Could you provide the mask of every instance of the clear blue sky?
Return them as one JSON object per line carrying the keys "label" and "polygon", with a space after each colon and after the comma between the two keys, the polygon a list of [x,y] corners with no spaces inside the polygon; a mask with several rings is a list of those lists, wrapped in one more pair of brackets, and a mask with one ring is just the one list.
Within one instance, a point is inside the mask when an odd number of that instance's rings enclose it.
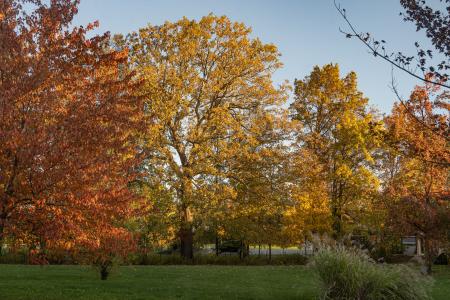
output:
{"label": "clear blue sky", "polygon": [[[370,104],[376,107],[382,112],[389,112],[395,99],[394,95],[389,87],[391,79],[391,66],[370,54],[359,41],[346,39],[339,31],[339,27],[346,28],[343,20],[334,7],[332,0],[271,0],[192,0],[188,1],[180,0],[81,0],[78,15],[75,20],[75,24],[80,25],[96,20],[100,20],[100,31],[126,34],[150,23],[154,25],[161,24],[166,20],[175,21],[184,16],[192,19],[198,19],[207,14],[226,15],[232,20],[242,22],[253,28],[253,35],[268,43],[274,43],[281,53],[284,67],[275,74],[274,81],[279,83],[285,80],[292,82],[296,78],[302,78],[310,72],[314,65],[321,65],[332,62],[340,65],[342,74],[354,70],[358,75],[359,87],[370,100]],[[413,44],[415,40],[426,41],[424,33],[416,33],[413,24],[403,22],[399,14],[402,9],[398,0],[337,0],[347,11],[349,18],[360,31],[370,32],[377,38],[386,40],[393,51],[402,51],[409,54],[415,54]],[[407,96],[414,85],[419,83],[400,71],[394,72],[401,95]]]}

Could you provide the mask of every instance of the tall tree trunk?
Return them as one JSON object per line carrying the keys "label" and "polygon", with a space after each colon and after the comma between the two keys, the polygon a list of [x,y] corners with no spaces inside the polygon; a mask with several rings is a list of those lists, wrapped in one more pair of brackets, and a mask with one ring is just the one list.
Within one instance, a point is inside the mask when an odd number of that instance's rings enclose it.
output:
{"label": "tall tree trunk", "polygon": [[181,256],[186,259],[193,259],[193,235],[192,228],[191,226],[190,228],[188,224],[185,224],[188,226],[183,226],[180,230],[180,240],[181,244],[180,251]]}
{"label": "tall tree trunk", "polygon": [[181,187],[179,191],[179,196],[181,200],[181,223],[179,235],[180,239],[180,252],[182,258],[190,260],[193,259],[193,235],[194,237],[193,228],[193,217],[192,212],[190,207],[190,203],[192,199],[192,182],[190,178],[186,176],[182,178],[182,182]]}
{"label": "tall tree trunk", "polygon": [[182,257],[189,260],[193,259],[193,235],[192,216],[189,207],[183,205],[182,217],[182,221],[179,234],[180,238],[180,253]]}
{"label": "tall tree trunk", "polygon": [[183,210],[182,222],[180,230],[180,253],[183,258],[188,259],[193,259],[193,234],[192,221],[190,216],[190,212],[188,207],[184,207]]}

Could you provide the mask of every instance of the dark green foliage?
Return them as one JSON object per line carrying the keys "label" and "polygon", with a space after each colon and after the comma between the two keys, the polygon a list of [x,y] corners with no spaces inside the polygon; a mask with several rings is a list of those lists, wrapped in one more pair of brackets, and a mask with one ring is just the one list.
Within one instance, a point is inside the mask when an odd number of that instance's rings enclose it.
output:
{"label": "dark green foliage", "polygon": [[20,251],[16,252],[6,252],[1,254],[3,255],[0,255],[0,264],[27,264],[28,262],[28,255],[27,251]]}
{"label": "dark green foliage", "polygon": [[254,255],[241,258],[236,255],[222,255],[218,256],[214,255],[196,255],[193,260],[184,260],[179,254],[169,255],[161,255],[154,254],[150,255],[147,255],[136,258],[133,262],[134,264],[147,265],[245,265],[252,265],[256,266],[271,265],[305,265],[309,259],[302,255],[297,254],[273,255],[271,259],[265,256],[258,256]]}
{"label": "dark green foliage", "polygon": [[434,263],[437,265],[448,265],[449,263],[448,255],[445,253],[441,253],[436,259]]}

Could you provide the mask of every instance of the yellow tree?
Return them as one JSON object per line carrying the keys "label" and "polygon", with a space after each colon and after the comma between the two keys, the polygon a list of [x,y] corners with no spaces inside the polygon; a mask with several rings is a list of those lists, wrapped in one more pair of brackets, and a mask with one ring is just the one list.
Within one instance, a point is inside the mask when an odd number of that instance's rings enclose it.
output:
{"label": "yellow tree", "polygon": [[166,187],[174,191],[174,201],[177,206],[179,218],[179,233],[182,256],[190,259],[193,255],[193,237],[194,225],[201,216],[199,209],[208,199],[205,192],[211,183],[226,181],[227,169],[222,167],[221,163],[231,158],[242,149],[241,145],[252,139],[257,142],[257,133],[253,132],[250,125],[254,119],[266,113],[269,108],[284,100],[284,93],[273,85],[271,75],[280,65],[278,51],[274,45],[262,43],[259,39],[250,37],[251,30],[241,23],[233,23],[228,18],[209,15],[198,21],[189,20],[184,18],[174,23],[167,22],[160,26],[148,26],[129,36],[127,42],[130,52],[132,65],[143,82],[141,92],[148,99],[145,109],[149,117],[149,123],[146,133],[145,150],[147,154],[148,169],[160,177]]}
{"label": "yellow tree", "polygon": [[323,176],[325,170],[317,157],[308,149],[299,149],[291,155],[288,174],[290,178],[290,195],[291,203],[284,213],[284,222],[285,231],[290,237],[292,244],[299,244],[304,241],[312,238],[311,234],[316,233],[322,234],[330,232],[331,224],[331,217],[328,198],[327,187],[327,183]]}
{"label": "yellow tree", "polygon": [[[344,232],[343,224],[345,219],[357,221],[369,202],[371,194],[376,191],[378,182],[370,168],[374,161],[373,154],[380,144],[382,127],[367,107],[367,100],[357,88],[356,75],[353,71],[341,79],[337,65],[329,64],[321,68],[316,66],[311,74],[304,79],[295,81],[295,100],[291,107],[293,114],[293,118],[299,122],[300,128],[298,132],[298,148],[301,154],[304,150],[317,159],[322,171],[320,175],[322,182],[315,180],[319,187],[325,185],[332,217],[332,225],[335,238],[341,237]],[[314,176],[316,172],[312,171],[310,176]],[[298,159],[303,159],[299,154]]]}
{"label": "yellow tree", "polygon": [[284,143],[289,132],[286,113],[282,111],[278,114],[266,114],[256,118],[251,128],[258,138],[252,142],[242,147],[229,163],[228,172],[229,183],[235,193],[235,197],[229,201],[227,206],[222,209],[222,223],[226,233],[231,237],[243,240],[245,244],[254,243],[263,243],[272,244],[280,242],[283,212],[288,204],[289,192],[286,173],[288,168],[287,164],[288,144]]}

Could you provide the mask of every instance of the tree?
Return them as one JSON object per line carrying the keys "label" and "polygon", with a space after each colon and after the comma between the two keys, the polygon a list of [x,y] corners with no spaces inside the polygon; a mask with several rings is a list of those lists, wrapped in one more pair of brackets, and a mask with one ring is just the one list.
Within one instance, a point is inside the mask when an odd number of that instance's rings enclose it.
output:
{"label": "tree", "polygon": [[311,241],[313,237],[312,234],[319,234],[321,235],[331,233],[332,222],[328,192],[328,184],[324,177],[324,166],[313,151],[303,146],[292,153],[290,158],[291,162],[289,166],[288,172],[291,184],[289,191],[292,203],[289,205],[284,213],[284,224],[286,234],[290,235],[292,244],[298,244],[307,240]]}
{"label": "tree", "polygon": [[186,258],[193,258],[193,236],[195,224],[201,219],[200,207],[209,201],[205,192],[216,183],[221,187],[228,180],[226,168],[222,168],[222,163],[227,161],[244,149],[241,145],[249,141],[256,142],[258,136],[249,125],[258,117],[268,112],[269,108],[284,100],[284,94],[272,84],[271,75],[280,65],[278,51],[274,45],[264,44],[258,39],[249,38],[251,30],[240,23],[232,23],[228,18],[209,15],[196,22],[185,18],[174,23],[167,22],[160,26],[148,26],[131,35],[126,39],[131,56],[131,64],[144,83],[140,92],[148,100],[145,109],[151,119],[145,132],[145,149],[147,156],[147,164],[152,174],[157,174],[168,188],[175,192],[173,201],[177,204],[179,220],[179,234],[181,245],[181,255]]}
{"label": "tree", "polygon": [[263,244],[275,244],[281,241],[281,235],[283,216],[283,212],[289,204],[288,167],[288,154],[289,148],[286,142],[286,138],[289,134],[289,123],[285,109],[278,113],[264,114],[256,118],[250,129],[257,135],[257,140],[246,144],[242,144],[240,151],[236,152],[233,158],[228,161],[226,169],[229,184],[235,196],[225,199],[224,204],[215,207],[219,217],[219,221],[225,233],[230,238],[242,240],[246,245],[252,243]]}
{"label": "tree", "polygon": [[109,34],[87,38],[86,34],[98,24],[94,22],[85,27],[69,27],[77,9],[78,1],[54,0],[47,5],[37,1],[3,0],[0,4],[0,134],[0,233],[0,243],[4,242],[26,244],[41,251],[54,247],[71,249],[87,240],[96,230],[111,231],[131,212],[130,204],[134,197],[126,185],[132,176],[136,156],[131,128],[137,127],[141,109],[138,99],[131,96],[132,85],[129,78],[120,73],[121,66],[127,62],[127,53],[109,49]]}
{"label": "tree", "polygon": [[303,181],[315,181],[317,187],[325,186],[333,221],[332,225],[335,238],[340,238],[344,232],[343,224],[344,219],[357,220],[365,208],[372,195],[377,190],[378,182],[371,169],[374,160],[372,155],[381,142],[381,125],[373,114],[367,110],[367,99],[357,90],[356,81],[356,74],[352,72],[341,79],[338,66],[330,64],[321,68],[316,66],[311,74],[303,80],[295,80],[295,99],[291,107],[293,118],[298,121],[301,127],[298,133],[298,154],[308,153],[313,159],[318,161],[322,171],[321,178],[310,178],[318,173],[313,171]]}
{"label": "tree", "polygon": [[[450,68],[450,36],[449,32],[450,18],[449,0],[441,1],[442,6],[436,2],[432,7],[425,0],[399,0],[405,11],[401,14],[404,21],[415,23],[417,31],[424,30],[434,49],[426,49],[416,42],[417,55],[408,56],[400,52],[396,54],[386,52],[386,41],[374,39],[369,33],[359,33],[347,17],[345,9],[335,5],[349,26],[351,32],[344,32],[348,38],[356,37],[374,54],[414,77],[424,82],[426,86],[416,88],[409,99],[404,99],[399,95],[396,86],[391,85],[399,103],[394,106],[393,113],[386,121],[391,132],[389,139],[392,144],[388,156],[390,173],[387,178],[388,193],[395,201],[388,203],[393,229],[403,233],[419,232],[425,240],[425,249],[429,273],[436,251],[436,244],[441,244],[448,235],[448,208],[448,191],[442,190],[446,175],[448,180],[448,166],[450,165],[448,155],[449,131],[448,127],[449,91],[448,76],[447,72]],[[403,215],[398,215],[399,211],[407,212]],[[415,70],[420,70],[423,74],[417,74]]]}
{"label": "tree", "polygon": [[448,187],[448,165],[450,161],[450,153],[447,141],[445,137],[449,131],[449,108],[438,101],[432,101],[434,93],[438,92],[434,84],[428,84],[424,86],[415,88],[405,105],[396,104],[393,109],[392,114],[386,118],[386,123],[389,130],[388,140],[391,154],[397,164],[390,178],[386,182],[385,191],[391,201],[388,205],[389,211],[389,223],[396,231],[405,234],[416,234],[424,243],[425,255],[428,273],[431,273],[431,267],[440,247],[444,247],[448,243],[449,223],[449,205],[450,195]]}
{"label": "tree", "polygon": [[98,269],[101,280],[106,280],[109,276],[113,267],[117,264],[126,259],[136,248],[136,239],[130,232],[123,228],[106,228],[96,228],[85,242],[79,245],[80,247],[76,250],[76,254],[79,258],[79,259],[92,265]]}

